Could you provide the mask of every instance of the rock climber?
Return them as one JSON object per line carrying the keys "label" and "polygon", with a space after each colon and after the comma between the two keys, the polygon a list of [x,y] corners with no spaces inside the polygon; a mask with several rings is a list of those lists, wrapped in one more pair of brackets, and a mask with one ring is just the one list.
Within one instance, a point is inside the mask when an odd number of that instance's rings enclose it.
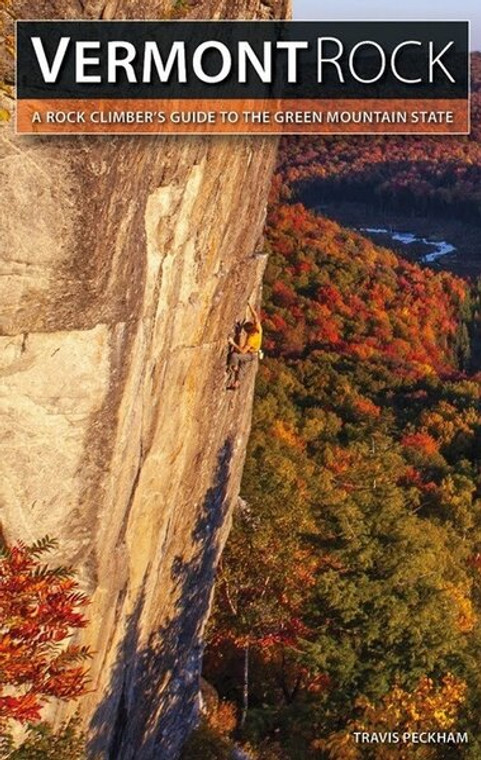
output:
{"label": "rock climber", "polygon": [[257,358],[261,352],[262,338],[262,328],[259,316],[249,302],[248,309],[250,314],[251,320],[244,321],[240,326],[239,338],[237,343],[233,338],[228,339],[231,349],[228,362],[228,366],[231,378],[228,388],[232,390],[238,388],[240,383],[240,377],[243,367]]}

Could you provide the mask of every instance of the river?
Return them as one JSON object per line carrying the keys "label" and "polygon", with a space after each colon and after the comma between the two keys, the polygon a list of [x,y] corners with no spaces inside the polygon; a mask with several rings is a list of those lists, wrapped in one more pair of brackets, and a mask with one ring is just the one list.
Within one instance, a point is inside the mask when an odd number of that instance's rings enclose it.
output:
{"label": "river", "polygon": [[430,249],[426,254],[421,257],[421,261],[428,264],[434,262],[441,257],[456,251],[456,247],[444,240],[434,240],[424,237],[418,237],[415,233],[409,232],[402,232],[386,228],[367,227],[359,228],[359,232],[365,232],[371,235],[386,235],[395,241],[404,245],[410,245],[416,243],[426,246]]}

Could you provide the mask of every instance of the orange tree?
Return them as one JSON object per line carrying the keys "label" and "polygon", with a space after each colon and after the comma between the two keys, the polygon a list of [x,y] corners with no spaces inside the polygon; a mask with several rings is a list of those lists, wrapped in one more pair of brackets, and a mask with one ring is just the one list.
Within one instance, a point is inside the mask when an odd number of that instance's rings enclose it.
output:
{"label": "orange tree", "polygon": [[80,590],[72,570],[67,567],[52,568],[42,562],[43,556],[55,547],[56,542],[47,537],[29,546],[19,543],[11,547],[2,547],[0,555],[0,735],[4,735],[11,720],[29,723],[40,720],[40,710],[50,697],[65,700],[77,698],[86,691],[87,679],[84,662],[90,655],[88,648],[73,644],[69,640],[74,632],[87,624],[82,610],[89,603],[87,598]]}

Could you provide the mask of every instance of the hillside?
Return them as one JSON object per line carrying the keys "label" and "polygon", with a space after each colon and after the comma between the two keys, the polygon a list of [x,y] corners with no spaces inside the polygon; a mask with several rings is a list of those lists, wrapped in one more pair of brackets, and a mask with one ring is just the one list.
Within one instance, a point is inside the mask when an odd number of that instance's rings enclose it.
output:
{"label": "hillside", "polygon": [[[365,211],[367,228],[373,198],[386,197],[405,181],[405,191],[399,206],[436,226],[439,211],[456,219],[475,212],[477,197],[471,183],[481,166],[476,128],[472,138],[303,138],[283,141],[266,232],[269,260],[263,293],[267,357],[259,371],[253,425],[239,507],[220,568],[205,676],[243,717],[234,735],[250,747],[255,760],[353,759],[479,757],[480,725],[475,705],[479,704],[481,493],[479,452],[481,425],[478,359],[470,354],[479,334],[479,285],[476,278],[463,278],[407,260],[362,234],[310,210],[306,204],[333,193],[329,209],[348,192]],[[468,747],[416,747],[356,746],[351,732],[421,731],[468,731]],[[456,188],[448,179],[454,172],[460,179]],[[418,191],[426,201],[420,209]]]}

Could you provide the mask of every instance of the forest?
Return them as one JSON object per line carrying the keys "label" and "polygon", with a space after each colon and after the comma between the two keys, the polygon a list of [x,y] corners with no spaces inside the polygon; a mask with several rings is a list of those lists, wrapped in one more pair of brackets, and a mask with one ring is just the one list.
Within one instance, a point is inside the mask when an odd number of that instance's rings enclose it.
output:
{"label": "forest", "polygon": [[[206,718],[186,749],[186,759],[229,758],[235,740],[249,758],[260,760],[481,757],[481,730],[478,706],[481,698],[480,641],[481,584],[480,369],[477,341],[481,290],[477,277],[464,278],[410,261],[311,209],[314,198],[363,200],[368,215],[370,207],[392,208],[436,219],[440,214],[481,224],[481,145],[480,140],[481,56],[474,56],[473,133],[468,137],[305,137],[282,142],[266,229],[266,245],[269,256],[263,303],[266,355],[258,374],[253,426],[242,490],[232,533],[218,573],[214,610],[205,657],[204,678],[216,691]],[[467,745],[359,745],[353,739],[354,732],[424,731],[468,732]]]}

